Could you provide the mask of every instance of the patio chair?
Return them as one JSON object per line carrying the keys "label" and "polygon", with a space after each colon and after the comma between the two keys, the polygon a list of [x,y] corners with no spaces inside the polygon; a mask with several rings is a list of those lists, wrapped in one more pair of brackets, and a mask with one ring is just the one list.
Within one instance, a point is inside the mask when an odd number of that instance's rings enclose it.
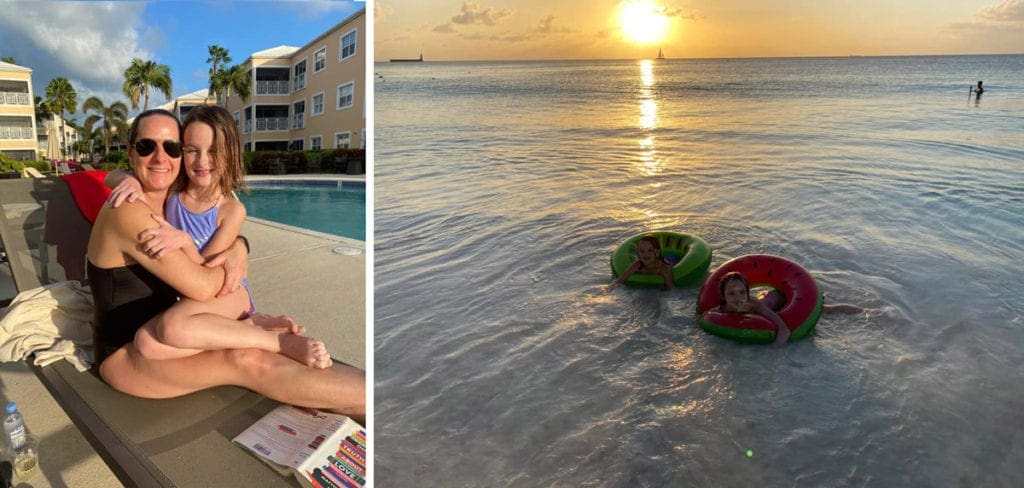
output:
{"label": "patio chair", "polygon": [[45,176],[36,169],[32,167],[25,167],[22,171],[22,178],[45,178]]}
{"label": "patio chair", "polygon": [[[174,399],[150,400],[133,397],[113,390],[99,378],[95,368],[81,373],[65,360],[41,367],[34,364],[29,366],[118,479],[127,486],[300,486],[294,478],[282,476],[256,457],[231,442],[232,438],[279,404],[246,389],[228,386],[212,388]],[[91,226],[74,202],[67,184],[59,178],[0,180],[0,240],[7,253],[18,292],[66,279],[84,279],[85,247]]]}

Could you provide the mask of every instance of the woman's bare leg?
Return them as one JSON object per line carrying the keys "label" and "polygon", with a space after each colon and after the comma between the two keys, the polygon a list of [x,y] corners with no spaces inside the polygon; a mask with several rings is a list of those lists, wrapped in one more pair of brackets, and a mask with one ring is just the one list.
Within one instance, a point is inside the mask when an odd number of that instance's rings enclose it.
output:
{"label": "woman's bare leg", "polygon": [[236,319],[245,315],[249,309],[248,293],[242,289],[237,292],[205,302],[183,299],[162,314],[149,321],[136,333],[135,343],[143,357],[156,360],[174,359],[195,355],[200,351],[233,348],[255,348],[283,354],[307,366],[323,368],[330,366],[330,358],[322,342],[308,337],[256,327]]}
{"label": "woman's bare leg", "polygon": [[278,401],[305,407],[332,410],[361,420],[365,414],[365,375],[363,371],[346,365],[336,364],[324,369],[310,368],[280,354],[257,349],[232,349],[203,351],[187,357],[168,360],[148,360],[140,354],[134,343],[129,343],[107,358],[100,366],[100,376],[113,388],[134,396],[157,399],[176,397],[214,386],[233,385],[246,388]]}

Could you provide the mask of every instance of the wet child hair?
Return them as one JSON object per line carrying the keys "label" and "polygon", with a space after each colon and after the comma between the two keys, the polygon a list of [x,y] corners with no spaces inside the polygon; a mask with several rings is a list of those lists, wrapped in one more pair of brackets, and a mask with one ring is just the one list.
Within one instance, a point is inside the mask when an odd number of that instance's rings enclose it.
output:
{"label": "wet child hair", "polygon": [[725,274],[721,279],[719,283],[720,301],[719,310],[724,312],[726,303],[725,294],[725,290],[728,284],[733,281],[740,281],[749,295],[749,283],[745,276],[739,272],[733,271]]}
{"label": "wet child hair", "polygon": [[[218,176],[218,192],[226,193],[237,190],[247,191],[244,181],[245,171],[241,151],[241,138],[236,124],[230,113],[222,107],[211,105],[201,105],[192,109],[186,116],[182,124],[182,135],[192,123],[203,123],[212,128],[213,132],[213,146],[211,150],[211,157],[215,158],[215,166]],[[188,184],[186,172],[182,171],[182,175],[186,177],[180,184],[180,189],[184,189]]]}
{"label": "wet child hair", "polygon": [[661,254],[661,246],[658,240],[655,236],[647,234],[641,237],[637,242],[637,249],[639,254],[639,244],[642,242],[647,242],[651,244],[656,253],[660,256]]}

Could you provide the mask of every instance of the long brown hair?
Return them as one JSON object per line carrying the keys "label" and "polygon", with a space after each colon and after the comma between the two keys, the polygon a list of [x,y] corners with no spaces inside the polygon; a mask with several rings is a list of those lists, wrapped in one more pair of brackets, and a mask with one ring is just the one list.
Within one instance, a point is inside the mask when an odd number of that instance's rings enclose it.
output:
{"label": "long brown hair", "polygon": [[733,271],[725,274],[721,279],[719,283],[720,299],[720,303],[719,310],[724,312],[726,303],[725,296],[725,289],[729,282],[734,281],[740,281],[743,285],[749,295],[749,283],[745,276],[739,272]]}
{"label": "long brown hair", "polygon": [[[245,173],[241,150],[241,138],[233,118],[227,110],[221,107],[212,105],[201,105],[192,109],[186,116],[182,124],[182,135],[192,123],[204,123],[213,129],[213,147],[217,160],[218,186],[221,193],[227,193],[237,190],[247,191],[244,180]],[[186,171],[181,172],[186,175],[184,181],[179,183],[179,191],[184,189],[188,183]],[[202,195],[207,198],[213,195]]]}

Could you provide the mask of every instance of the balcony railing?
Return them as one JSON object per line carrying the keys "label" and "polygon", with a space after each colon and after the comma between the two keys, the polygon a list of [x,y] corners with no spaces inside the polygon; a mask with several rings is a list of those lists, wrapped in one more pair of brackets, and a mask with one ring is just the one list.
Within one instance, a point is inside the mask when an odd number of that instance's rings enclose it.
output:
{"label": "balcony railing", "polygon": [[9,105],[30,105],[30,100],[27,92],[0,92],[0,104]]}
{"label": "balcony railing", "polygon": [[301,73],[303,74],[296,75],[293,79],[294,86],[294,90],[297,91],[304,88],[306,79],[305,73]]}
{"label": "balcony railing", "polygon": [[289,88],[289,81],[285,80],[257,80],[256,85],[256,95],[275,95],[280,94],[285,95],[290,93]]}
{"label": "balcony railing", "polygon": [[304,113],[298,113],[293,115],[292,122],[292,129],[300,129],[304,128]]}
{"label": "balcony railing", "polygon": [[4,126],[0,126],[0,140],[35,140],[35,133],[31,127]]}
{"label": "balcony railing", "polygon": [[256,131],[288,131],[288,117],[256,117]]}

